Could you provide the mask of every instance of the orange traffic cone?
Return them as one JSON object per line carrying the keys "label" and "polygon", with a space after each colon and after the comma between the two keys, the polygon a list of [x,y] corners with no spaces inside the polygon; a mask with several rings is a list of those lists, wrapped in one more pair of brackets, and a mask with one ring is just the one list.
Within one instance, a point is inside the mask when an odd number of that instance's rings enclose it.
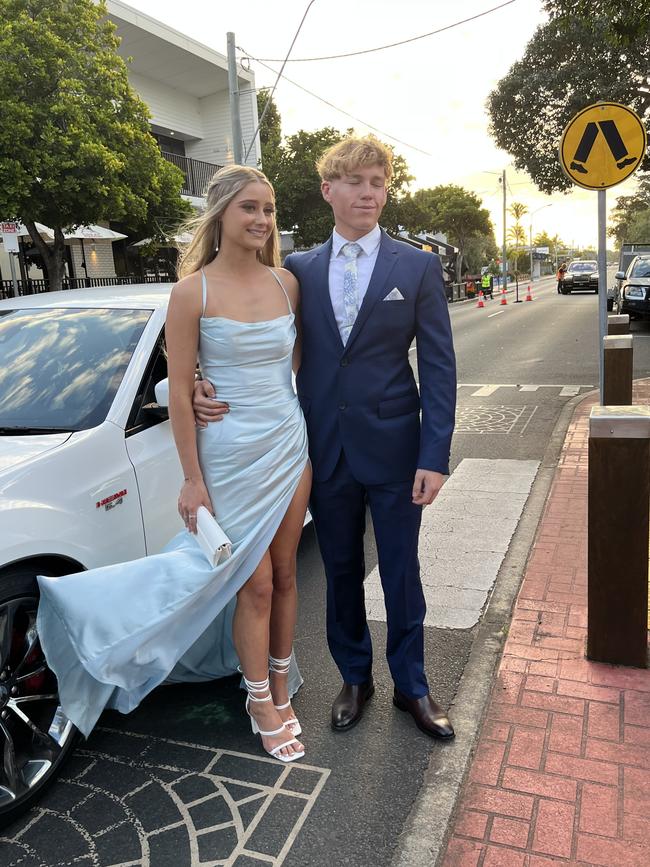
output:
{"label": "orange traffic cone", "polygon": [[530,284],[528,284],[526,298],[525,296],[525,301],[532,301],[533,299],[532,297]]}
{"label": "orange traffic cone", "polygon": [[507,305],[507,301],[506,288],[504,287],[501,291],[501,298],[500,305]]}
{"label": "orange traffic cone", "polygon": [[477,308],[483,308],[485,307],[484,300],[484,295],[481,289],[478,294],[478,299]]}

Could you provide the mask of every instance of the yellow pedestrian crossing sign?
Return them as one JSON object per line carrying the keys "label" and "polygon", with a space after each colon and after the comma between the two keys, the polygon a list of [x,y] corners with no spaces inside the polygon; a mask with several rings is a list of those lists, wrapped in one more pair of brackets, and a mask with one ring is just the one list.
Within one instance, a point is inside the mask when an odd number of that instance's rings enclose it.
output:
{"label": "yellow pedestrian crossing sign", "polygon": [[623,181],[637,169],[644,157],[647,145],[647,133],[642,121],[634,111],[618,103],[600,102],[583,109],[574,116],[563,132],[559,150],[560,159],[564,172],[573,182],[586,189],[599,190],[613,186]]}

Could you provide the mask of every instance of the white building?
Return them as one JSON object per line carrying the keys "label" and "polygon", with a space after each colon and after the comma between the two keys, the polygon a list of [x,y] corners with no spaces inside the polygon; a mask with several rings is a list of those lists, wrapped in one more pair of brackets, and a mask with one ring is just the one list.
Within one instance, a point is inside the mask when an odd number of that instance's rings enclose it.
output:
{"label": "white building", "polygon": [[[204,202],[204,192],[209,180],[218,167],[234,162],[230,112],[227,57],[118,0],[107,0],[108,17],[115,23],[121,42],[118,51],[127,63],[130,84],[147,105],[151,113],[151,130],[166,158],[180,167],[186,177],[182,195],[199,208]],[[116,271],[111,241],[99,240],[94,241],[70,240],[66,242],[68,275],[73,278],[115,277]],[[254,73],[238,67],[238,82],[240,94],[240,116],[244,153],[250,148],[246,163],[252,166],[259,165],[261,150],[258,136],[252,141],[258,121]],[[41,279],[42,274],[28,259],[21,261],[21,278]],[[10,275],[8,257],[0,243],[0,266],[4,282]],[[127,270],[125,252],[128,239],[114,251],[120,262],[119,273]],[[220,36],[226,51],[226,32]],[[25,238],[22,246],[29,248],[29,238]]]}
{"label": "white building", "polygon": [[[108,0],[107,5],[110,19],[116,24],[121,43],[119,53],[128,63],[130,84],[152,111],[152,130],[164,154],[184,170],[187,181],[185,196],[200,203],[205,184],[217,166],[233,163],[233,146],[230,116],[227,57],[117,0]],[[239,67],[240,113],[244,154],[249,147],[258,123],[254,74]],[[259,137],[255,138],[246,163],[256,167],[260,159]],[[222,33],[223,45],[226,48],[226,34]]]}

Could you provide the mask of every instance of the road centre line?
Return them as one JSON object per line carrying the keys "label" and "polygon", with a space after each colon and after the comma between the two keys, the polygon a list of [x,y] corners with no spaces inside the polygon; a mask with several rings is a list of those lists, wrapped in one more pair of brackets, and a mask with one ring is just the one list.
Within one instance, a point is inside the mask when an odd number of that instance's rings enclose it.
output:
{"label": "road centre line", "polygon": [[489,314],[487,318],[491,318],[504,312],[503,310],[499,310],[499,311],[494,312],[496,313]]}

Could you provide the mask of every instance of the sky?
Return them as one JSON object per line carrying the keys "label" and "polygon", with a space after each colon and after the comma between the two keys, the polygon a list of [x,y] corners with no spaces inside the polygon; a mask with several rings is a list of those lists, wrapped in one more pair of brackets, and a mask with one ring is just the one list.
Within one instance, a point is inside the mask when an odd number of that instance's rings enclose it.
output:
{"label": "sky", "polygon": [[[356,57],[312,62],[288,62],[284,74],[337,107],[332,107],[281,79],[274,96],[281,115],[283,135],[330,126],[365,133],[373,131],[404,157],[415,179],[410,190],[454,182],[476,193],[490,211],[499,246],[503,235],[502,196],[498,175],[506,168],[508,200],[525,203],[530,215],[521,220],[527,234],[532,219],[533,234],[544,231],[559,235],[568,245],[595,246],[597,237],[597,193],[576,187],[568,194],[543,195],[526,174],[515,170],[508,154],[497,148],[488,132],[487,95],[520,57],[539,25],[546,21],[541,0],[515,0],[502,8],[446,31],[405,45]],[[292,51],[291,59],[317,57],[372,48],[434,31],[501,5],[502,0],[313,0]],[[290,47],[309,0],[229,0],[127,0],[129,5],[226,55],[226,33],[231,30],[247,56],[261,59],[277,70]],[[272,86],[276,75],[251,59],[257,87]],[[634,188],[631,180],[608,191],[608,207]],[[346,117],[339,108],[358,119]]]}

